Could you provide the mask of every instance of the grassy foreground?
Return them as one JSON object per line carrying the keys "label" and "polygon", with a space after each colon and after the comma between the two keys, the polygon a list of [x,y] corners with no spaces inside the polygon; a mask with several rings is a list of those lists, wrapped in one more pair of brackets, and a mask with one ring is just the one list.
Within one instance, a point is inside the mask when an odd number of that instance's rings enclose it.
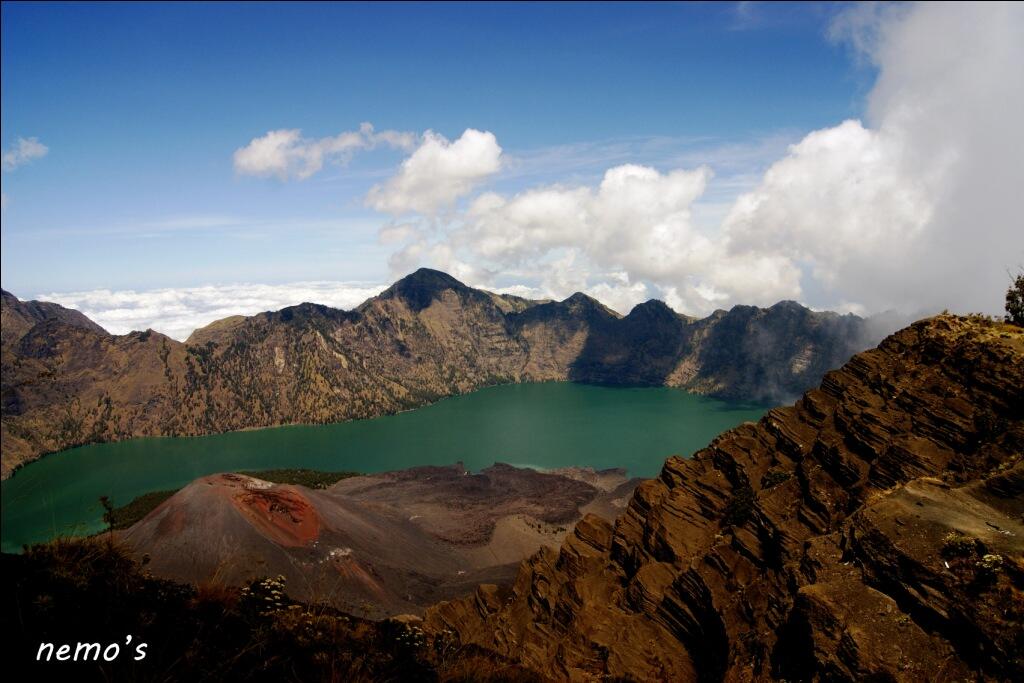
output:
{"label": "grassy foreground", "polygon": [[[537,677],[476,648],[461,646],[445,638],[430,637],[414,624],[395,620],[376,622],[350,616],[326,606],[299,603],[289,599],[283,577],[262,578],[240,588],[214,583],[188,586],[153,577],[114,543],[102,538],[61,540],[33,546],[20,555],[0,554],[0,565],[6,585],[0,600],[4,623],[10,627],[4,648],[6,670],[20,680],[31,675],[43,680],[108,681],[502,681],[536,681]],[[104,655],[77,647],[98,644]],[[114,643],[119,645],[117,655],[105,661]],[[69,645],[61,661],[56,661],[63,645]]]}

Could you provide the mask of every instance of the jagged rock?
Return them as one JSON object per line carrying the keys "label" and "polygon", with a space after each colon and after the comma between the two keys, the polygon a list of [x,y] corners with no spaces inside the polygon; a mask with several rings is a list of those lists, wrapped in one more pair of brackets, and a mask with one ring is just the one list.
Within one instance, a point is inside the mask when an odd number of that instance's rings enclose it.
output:
{"label": "jagged rock", "polygon": [[545,550],[523,563],[511,595],[498,611],[479,609],[473,600],[454,600],[427,610],[427,631],[452,630],[462,642],[490,649],[555,680],[906,680],[1018,680],[1024,677],[1024,460],[1024,330],[985,320],[941,316],[911,325],[828,375],[792,407],[772,410],[756,425],[744,425],[725,433],[689,460],[669,458],[658,478],[640,484],[609,539],[587,519],[582,521],[557,554]]}

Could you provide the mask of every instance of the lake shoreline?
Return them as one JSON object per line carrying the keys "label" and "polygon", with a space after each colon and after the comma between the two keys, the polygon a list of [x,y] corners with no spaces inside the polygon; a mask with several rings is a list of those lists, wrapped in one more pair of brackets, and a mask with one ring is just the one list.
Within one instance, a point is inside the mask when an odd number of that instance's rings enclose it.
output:
{"label": "lake shoreline", "polygon": [[198,434],[132,436],[122,439],[87,442],[59,450],[44,452],[35,458],[17,464],[0,482],[11,480],[24,468],[51,456],[72,452],[87,447],[132,441],[168,439],[198,439],[229,434],[256,432],[297,427],[316,427],[364,422],[414,412],[437,405],[446,401],[472,395],[502,387],[565,384],[612,389],[643,389],[662,388],[682,392],[688,395],[699,397],[753,410],[769,410],[772,405],[755,402],[720,399],[712,396],[678,387],[663,385],[625,384],[590,382],[567,379],[498,383],[483,385],[467,392],[448,394],[420,405],[389,412],[384,412],[378,415],[331,422],[290,422],[261,426],[255,426]]}
{"label": "lake shoreline", "polygon": [[219,472],[291,468],[371,474],[423,465],[450,465],[461,461],[468,470],[475,472],[501,461],[544,470],[576,466],[603,469],[622,467],[632,476],[654,476],[668,455],[689,455],[735,424],[760,418],[764,411],[670,388],[612,387],[566,382],[503,384],[446,398],[425,407],[377,418],[322,425],[293,425],[193,437],[149,437],[81,446],[34,461],[0,484],[3,492],[3,550],[73,532],[103,529],[99,497],[106,494],[118,506],[148,492],[180,488],[196,478]]}

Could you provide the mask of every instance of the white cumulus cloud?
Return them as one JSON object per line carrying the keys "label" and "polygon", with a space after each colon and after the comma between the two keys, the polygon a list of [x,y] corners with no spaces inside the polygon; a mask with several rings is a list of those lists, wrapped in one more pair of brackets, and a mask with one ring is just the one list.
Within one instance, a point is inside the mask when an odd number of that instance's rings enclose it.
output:
{"label": "white cumulus cloud", "polygon": [[778,256],[730,252],[727,242],[695,226],[691,210],[712,177],[708,168],[662,173],[651,167],[629,164],[608,169],[597,186],[543,186],[508,197],[490,191],[477,197],[438,243],[429,231],[422,231],[391,260],[395,276],[422,262],[467,273],[475,283],[489,284],[499,275],[512,276],[533,283],[533,296],[561,298],[582,290],[623,312],[652,296],[673,296],[684,310],[708,312],[730,298],[756,303],[769,303],[799,294],[799,270]]}
{"label": "white cumulus cloud", "polygon": [[100,289],[87,291],[43,293],[34,298],[57,303],[80,311],[112,333],[122,334],[135,330],[154,329],[178,340],[184,340],[196,329],[217,320],[234,315],[251,315],[265,311],[272,311],[305,302],[317,303],[343,309],[350,309],[382,291],[386,285],[347,282],[311,281],[277,285],[251,284],[247,283],[138,291]]}
{"label": "white cumulus cloud", "polygon": [[[706,167],[663,169],[629,163],[613,166],[597,184],[543,184],[511,195],[485,191],[437,225],[435,209],[471,192],[473,186],[499,167],[498,153],[487,155],[472,183],[451,183],[435,160],[457,145],[438,138],[413,153],[393,180],[371,193],[370,205],[387,213],[424,213],[427,228],[402,232],[406,240],[391,258],[392,267],[404,271],[421,264],[452,268],[473,276],[474,281],[558,297],[576,290],[600,292],[621,311],[643,296],[660,296],[682,312],[700,314],[739,303],[768,304],[783,298],[798,299],[814,307],[874,313],[892,308],[910,313],[939,310],[999,312],[1010,271],[1024,264],[1019,195],[1023,186],[1024,114],[1024,5],[1009,3],[923,3],[910,5],[866,4],[850,6],[833,23],[831,35],[878,68],[878,78],[868,97],[865,117],[813,132],[794,144],[729,206],[723,206],[717,225],[694,221],[706,190],[715,183]],[[481,148],[501,151],[490,133],[476,133]]]}
{"label": "white cumulus cloud", "polygon": [[396,175],[384,183],[373,187],[367,197],[367,204],[381,212],[398,215],[414,212],[428,215],[453,205],[456,200],[474,190],[482,181],[500,170],[502,150],[493,133],[468,128],[457,140],[452,141],[433,131],[426,131],[419,147],[402,163]]}
{"label": "white cumulus cloud", "polygon": [[891,269],[900,267],[907,248],[918,239],[934,215],[928,176],[941,172],[942,164],[938,162],[926,176],[907,171],[901,143],[891,132],[866,129],[859,121],[847,121],[836,127],[814,132],[790,148],[789,155],[771,166],[756,190],[739,196],[724,222],[725,235],[734,254],[775,254],[794,263],[803,263],[813,277],[829,288],[836,287],[848,269],[860,274],[867,267]]}
{"label": "white cumulus cloud", "polygon": [[233,159],[235,171],[240,174],[267,177],[276,177],[283,181],[290,178],[305,179],[320,171],[327,162],[346,164],[356,151],[371,149],[380,145],[407,150],[416,146],[416,134],[390,130],[376,131],[370,123],[363,123],[358,130],[343,132],[335,136],[320,138],[303,138],[299,129],[285,129],[270,131],[264,135],[253,139],[249,144],[235,151]]}
{"label": "white cumulus cloud", "polygon": [[774,253],[802,266],[812,285],[828,298],[854,309],[1000,311],[1008,270],[1024,264],[1024,242],[1018,196],[1024,181],[1020,153],[1024,146],[1024,89],[1020,76],[1024,69],[1024,7],[1010,3],[924,3],[911,6],[856,5],[839,17],[832,30],[879,67],[879,77],[869,96],[867,123],[849,122],[809,135],[768,171],[758,188],[739,199],[724,224],[733,250],[743,252]]}

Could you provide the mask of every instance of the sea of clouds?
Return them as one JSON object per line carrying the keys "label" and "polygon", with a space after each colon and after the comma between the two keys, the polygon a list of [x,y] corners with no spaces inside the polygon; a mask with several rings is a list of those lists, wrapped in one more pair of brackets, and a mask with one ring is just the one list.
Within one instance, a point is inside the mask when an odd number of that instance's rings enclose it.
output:
{"label": "sea of clouds", "polygon": [[185,340],[193,330],[231,315],[249,315],[307,302],[318,303],[348,310],[382,291],[386,286],[360,283],[316,281],[274,285],[245,283],[184,288],[169,288],[144,291],[100,289],[80,292],[42,293],[36,298],[79,310],[111,333],[122,334],[135,330],[154,329],[178,340]]}

